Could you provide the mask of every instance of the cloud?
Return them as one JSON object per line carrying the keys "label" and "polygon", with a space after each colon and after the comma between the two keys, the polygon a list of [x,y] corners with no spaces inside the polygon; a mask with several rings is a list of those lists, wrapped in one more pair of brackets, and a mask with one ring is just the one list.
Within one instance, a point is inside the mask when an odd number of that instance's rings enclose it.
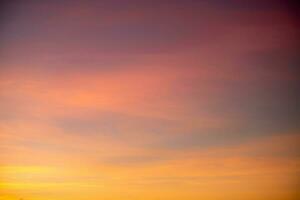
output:
{"label": "cloud", "polygon": [[292,199],[298,185],[299,169],[298,82],[297,69],[298,31],[293,18],[286,7],[277,2],[259,1],[244,3],[230,1],[225,4],[219,1],[204,2],[188,1],[155,1],[151,2],[139,1],[88,1],[64,2],[48,1],[38,2],[30,1],[25,4],[21,2],[15,5],[18,12],[5,23],[1,32],[0,107],[0,189],[5,193],[0,198],[15,199],[17,194],[27,199],[45,200],[56,199],[86,199],[86,195],[95,199],[248,199]]}

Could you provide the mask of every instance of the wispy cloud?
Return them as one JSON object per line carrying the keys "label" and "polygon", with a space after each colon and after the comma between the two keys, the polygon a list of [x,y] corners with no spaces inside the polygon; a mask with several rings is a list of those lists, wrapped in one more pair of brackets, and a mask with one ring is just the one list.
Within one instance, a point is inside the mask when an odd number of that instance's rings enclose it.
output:
{"label": "wispy cloud", "polygon": [[299,108],[298,45],[298,26],[289,4],[279,1],[223,2],[216,0],[208,2],[196,1],[79,1],[71,3],[67,1],[19,2],[9,4],[10,12],[6,12],[7,19],[1,24],[0,43],[0,110],[0,199],[13,200],[21,198],[38,200],[99,199],[191,199],[243,199],[260,200],[293,199],[297,194],[299,171]]}

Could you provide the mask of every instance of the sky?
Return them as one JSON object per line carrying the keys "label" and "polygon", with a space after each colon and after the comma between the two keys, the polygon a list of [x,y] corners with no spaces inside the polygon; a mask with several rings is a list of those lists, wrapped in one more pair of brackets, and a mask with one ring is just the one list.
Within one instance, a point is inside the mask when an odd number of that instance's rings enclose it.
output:
{"label": "sky", "polygon": [[12,0],[1,4],[0,17],[0,200],[85,200],[89,199],[114,200],[268,200],[295,200],[300,198],[299,188],[300,184],[300,123],[299,32],[299,21],[293,1],[267,0],[242,1],[238,0],[98,0],[73,1],[67,0]]}

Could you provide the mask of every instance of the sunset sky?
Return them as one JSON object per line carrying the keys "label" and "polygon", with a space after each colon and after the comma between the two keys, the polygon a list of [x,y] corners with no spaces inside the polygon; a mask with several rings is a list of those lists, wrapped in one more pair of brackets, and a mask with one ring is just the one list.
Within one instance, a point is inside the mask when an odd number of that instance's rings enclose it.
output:
{"label": "sunset sky", "polygon": [[283,0],[127,0],[18,0],[1,3],[0,18],[0,200],[226,200],[300,200],[300,135],[300,80],[299,76],[300,58],[299,23],[294,4]]}

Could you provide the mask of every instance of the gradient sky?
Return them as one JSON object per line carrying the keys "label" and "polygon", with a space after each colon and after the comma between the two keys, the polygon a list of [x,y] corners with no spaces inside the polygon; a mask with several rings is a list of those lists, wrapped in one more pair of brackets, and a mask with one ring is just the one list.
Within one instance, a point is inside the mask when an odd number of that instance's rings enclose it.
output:
{"label": "gradient sky", "polygon": [[34,0],[4,2],[1,9],[0,34],[0,200],[91,200],[257,200],[295,200],[300,198],[300,194],[297,190],[300,186],[300,115],[299,42],[299,24],[293,5],[287,1],[255,0],[251,1],[231,0],[194,1],[190,0],[106,0],[100,1]]}

